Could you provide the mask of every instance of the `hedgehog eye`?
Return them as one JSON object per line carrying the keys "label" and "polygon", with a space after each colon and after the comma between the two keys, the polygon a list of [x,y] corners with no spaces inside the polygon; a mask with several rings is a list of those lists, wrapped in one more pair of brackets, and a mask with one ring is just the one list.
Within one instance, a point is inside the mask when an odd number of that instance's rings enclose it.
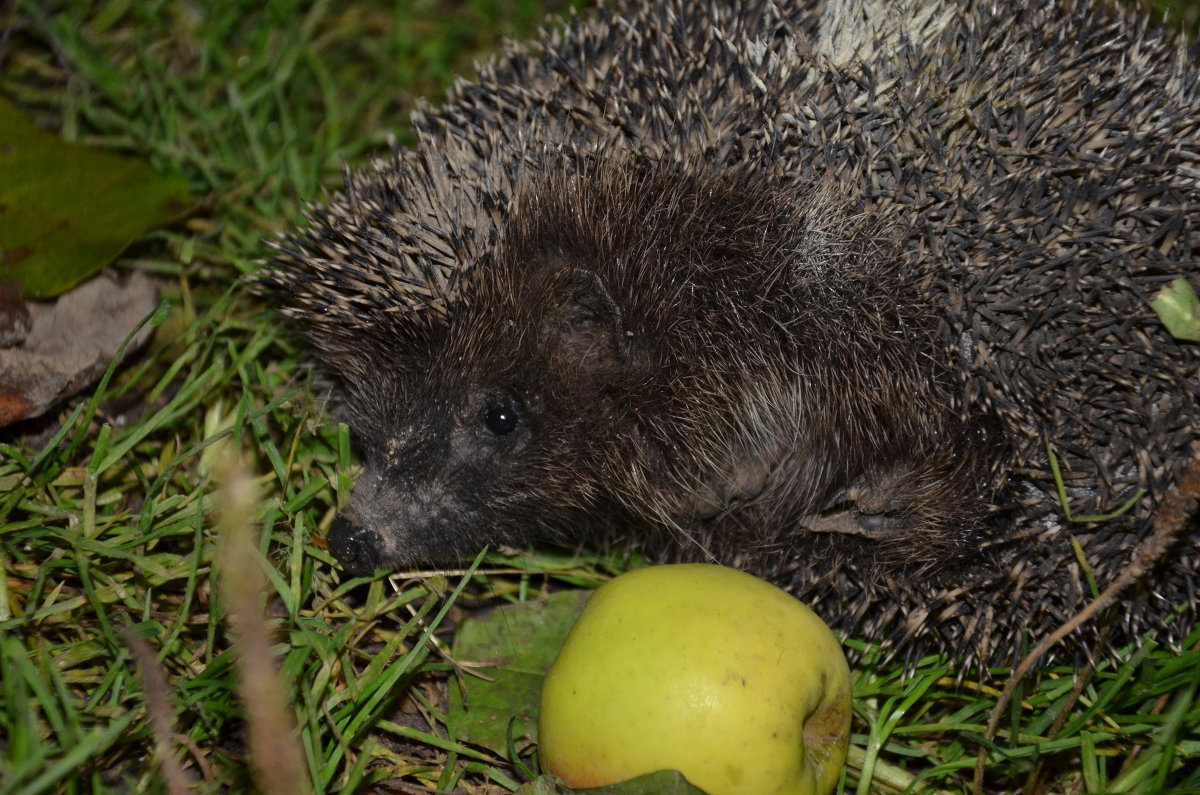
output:
{"label": "hedgehog eye", "polygon": [[504,436],[516,429],[519,421],[519,414],[510,401],[502,400],[489,404],[485,410],[483,417],[484,423],[488,430],[496,436]]}

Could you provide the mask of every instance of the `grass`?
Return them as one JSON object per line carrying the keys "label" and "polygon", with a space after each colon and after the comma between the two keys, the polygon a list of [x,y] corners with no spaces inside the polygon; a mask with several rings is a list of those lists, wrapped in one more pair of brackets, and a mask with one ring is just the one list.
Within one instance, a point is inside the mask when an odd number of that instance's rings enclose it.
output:
{"label": "grass", "polygon": [[[138,153],[186,175],[202,204],[185,223],[147,235],[116,264],[160,275],[171,312],[159,322],[151,350],[45,421],[2,432],[0,445],[0,792],[180,791],[189,779],[202,790],[513,791],[523,779],[522,766],[446,734],[446,686],[456,670],[447,646],[459,615],[488,605],[533,599],[552,585],[596,585],[623,563],[606,559],[492,558],[473,570],[342,582],[321,542],[355,472],[347,430],[328,422],[316,383],[294,338],[235,284],[265,252],[261,240],[296,220],[304,202],[339,184],[341,166],[383,146],[390,131],[408,141],[402,120],[417,96],[434,96],[503,35],[531,36],[544,10],[533,0],[326,2],[17,0],[0,19],[0,92],[69,139]],[[1102,659],[1085,681],[1068,668],[1044,670],[1020,692],[988,761],[987,782],[997,792],[1200,792],[1200,635],[1193,633],[1176,651],[1147,642],[1116,659]],[[986,682],[962,681],[946,660],[924,660],[907,677],[856,642],[856,720],[845,792],[964,791],[1003,672]],[[270,639],[278,674],[268,651],[236,653]]]}

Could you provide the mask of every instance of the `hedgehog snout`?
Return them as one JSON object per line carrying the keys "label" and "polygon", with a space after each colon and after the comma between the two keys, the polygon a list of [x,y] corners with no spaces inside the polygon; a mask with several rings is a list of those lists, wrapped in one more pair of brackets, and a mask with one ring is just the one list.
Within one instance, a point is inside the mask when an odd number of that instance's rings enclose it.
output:
{"label": "hedgehog snout", "polygon": [[328,539],[329,549],[344,570],[354,576],[368,575],[382,566],[376,535],[370,528],[355,523],[345,516],[338,516],[332,525]]}

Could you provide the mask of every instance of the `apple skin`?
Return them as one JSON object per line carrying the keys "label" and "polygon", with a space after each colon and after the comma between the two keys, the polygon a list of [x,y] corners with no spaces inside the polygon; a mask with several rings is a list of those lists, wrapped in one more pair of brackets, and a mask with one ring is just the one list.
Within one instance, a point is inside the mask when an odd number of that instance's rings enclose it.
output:
{"label": "apple skin", "polygon": [[825,795],[835,790],[848,745],[851,711],[851,681],[845,656],[834,634],[807,606],[773,585],[738,570],[707,564],[662,565],[628,572],[601,587],[591,596],[545,679],[539,721],[539,751],[543,767],[574,788],[609,785],[662,769],[674,769],[710,795]]}

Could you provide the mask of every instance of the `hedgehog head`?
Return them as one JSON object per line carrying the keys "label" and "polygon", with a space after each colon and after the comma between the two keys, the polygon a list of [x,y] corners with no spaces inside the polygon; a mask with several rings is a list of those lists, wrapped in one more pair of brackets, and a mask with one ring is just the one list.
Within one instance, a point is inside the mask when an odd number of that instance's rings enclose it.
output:
{"label": "hedgehog head", "polygon": [[[607,535],[617,527],[675,526],[674,516],[702,513],[703,485],[682,475],[669,421],[704,399],[695,380],[697,353],[678,344],[704,334],[736,346],[739,320],[719,308],[739,293],[748,301],[777,302],[790,314],[788,270],[799,251],[807,251],[809,264],[825,262],[802,202],[779,201],[766,176],[637,157],[552,157],[513,187],[513,200],[485,230],[491,242],[447,272],[405,259],[388,196],[355,197],[362,206],[350,213],[344,196],[313,222],[318,231],[280,248],[302,254],[277,264],[271,278],[292,282],[290,300],[328,370],[341,381],[344,405],[365,469],[329,540],[332,551],[346,569],[357,572],[463,558],[490,544],[522,545],[536,539]],[[719,422],[698,430],[715,440],[727,432]],[[679,333],[681,321],[709,327]],[[770,289],[772,269],[779,274],[778,289]],[[311,307],[322,300],[326,311],[316,316]],[[733,258],[756,267],[728,267]]]}
{"label": "hedgehog head", "polygon": [[488,543],[518,545],[564,527],[599,526],[612,516],[593,464],[580,459],[605,456],[606,448],[628,436],[630,419],[620,411],[619,382],[636,368],[616,331],[621,321],[617,308],[595,272],[575,265],[569,252],[546,252],[545,259],[522,263],[527,272],[519,290],[480,309],[474,304],[460,304],[452,318],[423,338],[424,350],[412,350],[411,367],[377,374],[369,388],[358,387],[346,405],[365,467],[346,509],[333,528],[329,545],[341,564],[351,572],[452,560],[473,554]]}

